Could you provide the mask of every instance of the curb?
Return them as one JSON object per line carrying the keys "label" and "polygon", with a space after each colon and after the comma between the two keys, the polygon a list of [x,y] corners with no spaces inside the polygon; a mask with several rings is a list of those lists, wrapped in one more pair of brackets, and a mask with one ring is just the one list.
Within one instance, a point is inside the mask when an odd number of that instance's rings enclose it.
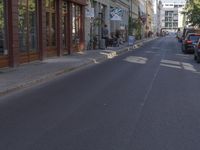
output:
{"label": "curb", "polygon": [[84,67],[88,66],[92,64],[99,63],[117,56],[118,55],[125,53],[129,51],[140,47],[144,42],[148,42],[157,39],[155,38],[153,39],[149,39],[151,40],[137,42],[134,46],[128,46],[120,49],[116,51],[110,51],[112,52],[107,51],[108,53],[108,55],[103,55],[97,58],[93,59],[89,59],[85,62],[76,66],[69,68],[64,68],[60,70],[47,75],[45,75],[37,79],[22,83],[6,89],[1,91],[0,92],[0,96],[4,96],[9,93],[14,92],[18,90],[19,90],[30,87],[34,85],[39,84],[37,85],[44,83],[53,79],[59,76],[69,72],[77,70]]}
{"label": "curb", "polygon": [[18,84],[14,86],[1,91],[0,92],[0,96],[3,96],[9,93],[14,92],[18,90],[19,90],[30,87],[34,85],[38,84],[38,85],[49,81],[59,76],[72,71],[79,69],[83,67],[90,66],[88,65],[95,64],[97,62],[99,63],[104,61],[108,59],[106,56],[103,56],[95,59],[96,62],[93,61],[95,60],[88,60],[85,62],[76,66],[69,68],[64,68],[60,70],[47,75],[45,75],[37,79],[22,83],[23,84]]}

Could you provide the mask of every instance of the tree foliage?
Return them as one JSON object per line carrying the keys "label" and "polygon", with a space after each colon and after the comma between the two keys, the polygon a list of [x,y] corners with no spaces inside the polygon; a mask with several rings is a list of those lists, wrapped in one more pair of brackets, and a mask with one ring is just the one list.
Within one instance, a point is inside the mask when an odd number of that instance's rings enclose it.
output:
{"label": "tree foliage", "polygon": [[187,0],[185,9],[185,13],[189,22],[190,23],[194,26],[196,26],[200,27],[200,1],[198,0]]}
{"label": "tree foliage", "polygon": [[140,19],[139,18],[136,20],[135,21],[133,24],[133,25],[135,29],[135,38],[137,39],[141,39],[142,37],[142,23]]}
{"label": "tree foliage", "polygon": [[133,25],[134,22],[132,17],[130,16],[129,15],[128,26],[128,33],[129,35],[133,35],[134,26]]}

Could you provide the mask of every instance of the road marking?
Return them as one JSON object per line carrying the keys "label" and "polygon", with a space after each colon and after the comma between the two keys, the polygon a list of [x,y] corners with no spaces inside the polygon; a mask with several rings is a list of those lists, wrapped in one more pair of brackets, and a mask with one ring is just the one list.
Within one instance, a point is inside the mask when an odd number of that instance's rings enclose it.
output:
{"label": "road marking", "polygon": [[160,65],[159,64],[158,69],[157,67],[155,74],[154,72],[153,80],[152,80],[148,89],[144,97],[144,99],[142,103],[141,102],[141,106],[144,106],[146,102],[153,87],[155,81],[158,75],[160,69]]}
{"label": "road marking", "polygon": [[127,57],[123,60],[131,63],[145,64],[147,63],[148,59],[144,57],[132,56],[128,56],[130,57]]}
{"label": "road marking", "polygon": [[[146,103],[152,89],[155,81],[157,77],[161,67],[161,65],[158,65],[158,66],[155,72],[152,80],[149,86],[145,95],[142,103],[141,104],[142,108],[141,109],[140,115],[141,115],[141,113],[145,104]],[[166,53],[167,50],[164,50],[164,52],[161,58],[161,60],[164,60]],[[161,50],[162,51],[163,51],[162,47]],[[138,117],[140,118],[140,116]]]}
{"label": "road marking", "polygon": [[168,64],[160,64],[161,66],[166,67],[178,69],[183,69],[179,66]]}

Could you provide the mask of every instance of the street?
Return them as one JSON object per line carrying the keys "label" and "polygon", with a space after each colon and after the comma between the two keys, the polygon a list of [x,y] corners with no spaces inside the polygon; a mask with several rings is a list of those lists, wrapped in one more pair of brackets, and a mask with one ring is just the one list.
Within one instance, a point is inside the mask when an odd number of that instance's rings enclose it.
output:
{"label": "street", "polygon": [[191,150],[200,149],[200,103],[199,99],[200,95],[200,65],[193,60],[193,54],[182,54],[180,46],[175,37],[163,37],[147,43],[139,48],[99,64],[93,65],[67,74],[47,83],[14,93],[8,96],[0,97],[0,149],[3,150]]}

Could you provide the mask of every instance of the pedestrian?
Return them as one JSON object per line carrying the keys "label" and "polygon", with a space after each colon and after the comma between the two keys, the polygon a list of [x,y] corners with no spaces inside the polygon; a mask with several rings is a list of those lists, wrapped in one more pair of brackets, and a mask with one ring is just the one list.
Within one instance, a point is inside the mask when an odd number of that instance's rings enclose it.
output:
{"label": "pedestrian", "polygon": [[105,47],[107,48],[109,44],[109,32],[106,24],[105,24],[102,30],[102,38],[105,39]]}

